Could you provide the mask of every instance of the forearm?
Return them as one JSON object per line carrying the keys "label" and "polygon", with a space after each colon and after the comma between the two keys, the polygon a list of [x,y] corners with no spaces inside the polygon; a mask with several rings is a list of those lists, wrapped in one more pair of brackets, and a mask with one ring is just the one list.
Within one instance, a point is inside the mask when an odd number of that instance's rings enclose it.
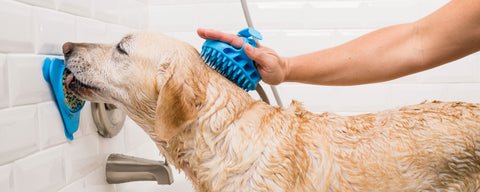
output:
{"label": "forearm", "polygon": [[287,71],[286,81],[290,81],[314,84],[331,85],[353,85],[383,81],[392,79],[416,72],[422,69],[415,67],[422,64],[421,55],[420,42],[414,38],[416,32],[414,24],[402,24],[378,30],[336,47],[304,55],[287,58]]}
{"label": "forearm", "polygon": [[284,81],[291,81],[315,84],[330,85],[352,85],[377,82],[389,80],[438,66],[465,56],[480,50],[480,0],[454,0],[432,14],[416,22],[388,27],[370,33],[344,44],[328,49],[308,54],[285,59],[287,71]]}

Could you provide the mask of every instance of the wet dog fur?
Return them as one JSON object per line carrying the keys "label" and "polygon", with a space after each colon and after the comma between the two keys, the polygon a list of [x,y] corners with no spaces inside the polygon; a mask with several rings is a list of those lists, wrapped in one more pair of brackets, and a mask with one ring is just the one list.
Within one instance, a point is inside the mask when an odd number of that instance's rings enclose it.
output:
{"label": "wet dog fur", "polygon": [[155,32],[141,32],[126,36],[117,44],[101,44],[67,43],[63,46],[67,67],[76,75],[67,88],[80,97],[90,101],[113,103],[125,111],[150,137],[172,165],[185,172],[197,191],[441,191],[477,191],[480,186],[480,111],[479,104],[459,102],[431,102],[384,111],[353,116],[341,116],[331,113],[315,114],[305,110],[300,103],[294,101],[286,108],[268,105],[262,101],[254,100],[245,92],[206,65],[192,46],[176,39]]}

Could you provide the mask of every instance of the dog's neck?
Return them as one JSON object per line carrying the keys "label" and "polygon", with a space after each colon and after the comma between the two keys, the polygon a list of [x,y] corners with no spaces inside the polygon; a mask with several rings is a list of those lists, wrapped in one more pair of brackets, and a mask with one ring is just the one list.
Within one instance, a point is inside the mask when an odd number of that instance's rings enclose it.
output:
{"label": "dog's neck", "polygon": [[[181,62],[175,62],[166,70],[164,81],[173,80],[180,80],[182,85],[186,88],[193,90],[194,100],[197,116],[196,120],[185,127],[177,127],[181,130],[176,135],[167,141],[160,139],[155,131],[156,113],[156,108],[159,102],[158,100],[162,95],[161,87],[155,89],[150,85],[144,85],[151,87],[145,91],[145,87],[140,90],[142,98],[131,98],[130,103],[125,104],[125,110],[131,119],[135,121],[148,134],[158,147],[162,154],[179,169],[183,169],[194,181],[196,176],[195,168],[192,164],[192,159],[202,158],[195,154],[196,148],[200,147],[205,148],[209,140],[196,141],[202,137],[199,133],[206,134],[219,134],[229,127],[241,114],[246,109],[259,102],[252,99],[250,95],[204,63],[196,50],[185,50],[181,53],[189,52],[189,56],[184,56],[185,61]],[[178,105],[178,103],[170,103],[173,105]]]}
{"label": "dog's neck", "polygon": [[229,131],[229,127],[235,126],[235,120],[238,120],[244,111],[253,106],[262,102],[256,101],[246,92],[211,68],[201,60],[198,56],[196,61],[185,64],[177,70],[186,70],[188,75],[184,75],[184,85],[192,88],[194,93],[197,113],[197,119],[188,126],[179,131],[179,133],[166,142],[161,144],[159,147],[173,165],[179,169],[182,169],[193,182],[197,182],[198,176],[198,168],[200,165],[199,159],[208,159],[216,155],[215,149],[214,145],[218,145],[218,141],[212,139]]}

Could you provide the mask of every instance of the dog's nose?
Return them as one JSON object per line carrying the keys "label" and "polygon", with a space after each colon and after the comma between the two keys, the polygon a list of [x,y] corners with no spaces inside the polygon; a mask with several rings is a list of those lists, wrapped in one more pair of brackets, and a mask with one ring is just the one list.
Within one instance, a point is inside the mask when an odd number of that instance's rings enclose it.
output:
{"label": "dog's nose", "polygon": [[65,60],[69,60],[68,59],[70,56],[73,49],[73,43],[69,42],[67,42],[63,44],[62,49],[62,50],[64,54]]}
{"label": "dog's nose", "polygon": [[66,55],[71,52],[73,45],[71,42],[67,42],[63,44],[62,49],[64,54]]}

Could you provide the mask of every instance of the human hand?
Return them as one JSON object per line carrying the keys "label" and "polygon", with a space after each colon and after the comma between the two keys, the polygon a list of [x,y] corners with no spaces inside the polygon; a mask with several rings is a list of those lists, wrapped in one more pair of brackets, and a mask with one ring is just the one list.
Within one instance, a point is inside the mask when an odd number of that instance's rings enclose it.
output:
{"label": "human hand", "polygon": [[[264,82],[269,84],[276,85],[282,83],[285,79],[288,72],[287,59],[278,55],[275,51],[269,48],[264,46],[258,45],[257,44],[258,48],[256,48],[247,43],[244,47],[245,52],[248,57],[255,61],[256,67],[260,74]],[[243,45],[243,38],[237,36],[232,34],[225,33],[218,31],[210,29],[204,29],[200,28],[196,30],[200,37],[206,39],[211,39],[221,41],[229,44],[237,48],[241,48]]]}

